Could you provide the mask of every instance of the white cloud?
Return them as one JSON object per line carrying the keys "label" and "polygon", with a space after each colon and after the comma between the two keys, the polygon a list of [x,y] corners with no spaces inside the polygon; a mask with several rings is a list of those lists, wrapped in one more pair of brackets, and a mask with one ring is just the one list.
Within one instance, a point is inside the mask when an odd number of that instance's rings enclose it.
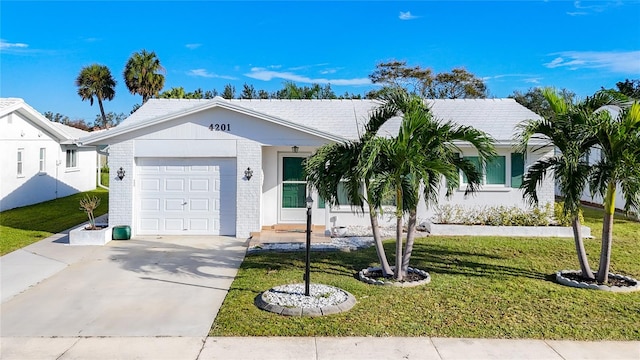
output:
{"label": "white cloud", "polygon": [[399,19],[402,20],[411,20],[419,18],[417,17],[419,16],[412,15],[410,11],[404,12],[401,11],[399,15]]}
{"label": "white cloud", "polygon": [[10,43],[4,40],[5,39],[0,39],[0,49],[4,50],[13,49],[23,49],[28,47],[30,45],[23,43]]}
{"label": "white cloud", "polygon": [[232,80],[237,80],[236,78],[231,76],[219,75],[212,73],[209,72],[205,69],[192,69],[187,72],[187,75],[192,76],[210,78],[218,78]]}
{"label": "white cloud", "polygon": [[265,81],[270,81],[274,79],[280,79],[303,83],[314,84],[312,83],[323,84],[328,84],[342,86],[348,85],[346,86],[370,85],[371,83],[369,78],[339,79],[316,78],[312,78],[305,76],[296,74],[292,72],[286,71],[281,72],[268,70],[264,68],[254,67],[249,73],[243,74],[246,76],[255,79]]}
{"label": "white cloud", "polygon": [[543,65],[549,68],[567,67],[571,70],[586,69],[603,69],[614,73],[636,74],[640,73],[640,51],[611,51],[607,52],[587,51],[582,52],[578,51],[567,51],[549,55],[557,56],[553,60]]}
{"label": "white cloud", "polygon": [[585,3],[581,1],[574,1],[574,7],[576,11],[567,12],[568,15],[573,16],[583,16],[588,15],[592,13],[598,13],[606,11],[608,8],[615,7],[623,5],[623,2],[619,0],[607,0],[603,1],[589,1]]}
{"label": "white cloud", "polygon": [[533,74],[521,74],[515,73],[517,74],[500,74],[492,76],[483,77],[482,80],[485,81],[495,80],[505,78],[524,78],[525,83],[526,82],[535,82],[540,80],[540,78]]}
{"label": "white cloud", "polygon": [[185,47],[191,50],[193,50],[198,48],[203,45],[199,43],[193,43],[189,44],[186,44]]}
{"label": "white cloud", "polygon": [[330,74],[334,74],[339,70],[337,69],[326,69],[319,72],[323,75]]}

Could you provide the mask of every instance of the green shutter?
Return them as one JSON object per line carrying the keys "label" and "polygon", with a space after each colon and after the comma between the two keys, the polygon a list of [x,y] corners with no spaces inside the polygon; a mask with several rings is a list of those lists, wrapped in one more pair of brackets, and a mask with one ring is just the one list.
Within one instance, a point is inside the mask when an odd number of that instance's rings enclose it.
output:
{"label": "green shutter", "polygon": [[520,153],[511,153],[511,188],[519,188],[522,183],[524,171],[524,155]]}
{"label": "green shutter", "polygon": [[343,182],[338,183],[337,196],[337,200],[340,205],[349,205],[350,203],[347,191]]}
{"label": "green shutter", "polygon": [[[478,156],[466,156],[462,158],[470,161],[475,165],[476,169],[480,172],[482,172],[482,169],[479,158]],[[466,175],[465,176],[464,171],[462,174],[463,178],[462,182],[466,184],[467,183],[468,183]]]}
{"label": "green shutter", "polygon": [[506,184],[506,166],[505,168],[506,156],[498,156],[491,159],[486,163],[486,184]]}
{"label": "green shutter", "polygon": [[323,198],[320,196],[318,196],[318,208],[320,209],[324,209],[325,207],[325,202],[324,198]]}

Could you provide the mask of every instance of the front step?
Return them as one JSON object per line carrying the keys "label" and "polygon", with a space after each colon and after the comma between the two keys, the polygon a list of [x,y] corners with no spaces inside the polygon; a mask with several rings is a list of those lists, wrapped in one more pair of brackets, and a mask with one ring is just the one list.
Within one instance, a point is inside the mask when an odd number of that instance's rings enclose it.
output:
{"label": "front step", "polygon": [[[283,223],[285,224],[276,224],[269,226],[263,226],[263,230],[272,230],[276,232],[306,232],[306,224],[289,224]],[[311,229],[313,233],[314,232],[319,232],[324,233],[325,227],[322,225],[312,225]]]}

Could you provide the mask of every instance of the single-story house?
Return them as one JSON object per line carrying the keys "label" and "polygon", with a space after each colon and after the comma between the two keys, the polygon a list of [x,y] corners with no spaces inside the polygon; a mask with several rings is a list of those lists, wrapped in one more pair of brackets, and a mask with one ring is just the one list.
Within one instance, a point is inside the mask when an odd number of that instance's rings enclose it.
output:
{"label": "single-story house", "polygon": [[77,146],[76,140],[89,134],[85,131],[50,121],[20,98],[0,98],[0,168],[4,170],[0,175],[0,211],[33,204],[90,190],[96,189],[96,150],[94,146]]}
{"label": "single-story house", "polygon": [[[248,237],[251,233],[280,224],[305,223],[307,186],[302,176],[302,161],[323,144],[357,139],[369,117],[370,111],[382,103],[374,100],[229,100],[218,98],[202,100],[174,99],[151,99],[117,127],[80,139],[83,145],[108,146],[111,172],[123,169],[124,178],[110,182],[110,225],[131,225],[132,235],[210,234]],[[527,207],[519,187],[524,170],[539,157],[554,153],[552,148],[523,157],[512,149],[515,126],[523,120],[538,118],[536,114],[510,99],[427,100],[436,117],[483,130],[495,138],[499,157],[486,172],[485,183],[480,192],[464,199],[464,186],[450,198],[443,201],[468,205],[499,205]],[[369,225],[368,216],[353,214],[349,205],[329,209],[312,191],[313,205],[312,223],[328,230],[335,226]],[[554,202],[554,189],[552,175],[541,187],[540,198],[543,203]],[[397,133],[400,119],[392,119],[380,130],[390,134]],[[418,215],[419,219],[428,219],[434,210],[422,205]],[[476,155],[468,144],[459,144],[464,156]],[[391,219],[382,216],[383,223],[391,224]]]}

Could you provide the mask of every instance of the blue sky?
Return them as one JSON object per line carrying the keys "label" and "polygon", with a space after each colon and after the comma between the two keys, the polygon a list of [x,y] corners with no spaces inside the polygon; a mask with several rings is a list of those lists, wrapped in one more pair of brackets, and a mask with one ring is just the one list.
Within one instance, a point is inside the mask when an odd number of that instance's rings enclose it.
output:
{"label": "blue sky", "polygon": [[352,1],[288,1],[284,2],[216,1],[177,2],[165,1],[96,1],[40,2],[3,0],[0,6],[0,97],[22,97],[39,112],[51,111],[91,122],[99,112],[97,103],[92,106],[77,95],[74,81],[82,66],[98,63],[109,67],[117,82],[115,100],[105,102],[105,110],[128,113],[142,97],[128,93],[122,77],[124,65],[132,53],[145,49],[156,52],[166,72],[165,90],[181,86],[187,91],[217,89],[220,93],[228,82],[240,93],[244,82],[269,91],[280,89],[284,81],[295,81],[299,86],[330,83],[337,95],[346,92],[363,94],[374,87],[368,78],[379,62],[395,59],[445,73],[455,67],[463,67],[486,81],[491,97],[507,97],[515,90],[523,91],[536,86],[552,86],[573,91],[580,97],[590,95],[602,87],[613,88],[618,81],[640,78],[640,1]]}

